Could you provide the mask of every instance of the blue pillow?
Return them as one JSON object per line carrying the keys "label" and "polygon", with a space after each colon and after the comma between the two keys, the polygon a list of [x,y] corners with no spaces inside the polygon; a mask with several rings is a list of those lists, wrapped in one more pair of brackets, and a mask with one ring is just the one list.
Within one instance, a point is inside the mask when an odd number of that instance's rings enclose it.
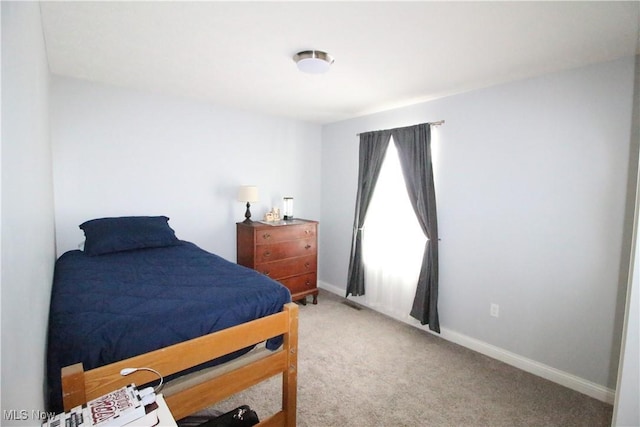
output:
{"label": "blue pillow", "polygon": [[169,217],[164,216],[133,216],[129,217],[119,217],[95,219],[85,222],[79,226],[84,231],[85,237],[84,252],[91,256],[136,249],[172,246],[179,243],[174,231],[168,224]]}

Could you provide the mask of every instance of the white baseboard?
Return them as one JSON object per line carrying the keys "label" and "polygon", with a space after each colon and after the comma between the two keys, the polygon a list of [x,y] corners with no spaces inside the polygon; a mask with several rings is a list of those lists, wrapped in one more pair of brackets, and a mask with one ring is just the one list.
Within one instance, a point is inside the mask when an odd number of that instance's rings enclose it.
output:
{"label": "white baseboard", "polygon": [[[613,404],[615,396],[615,391],[611,389],[530,359],[524,357],[487,343],[445,328],[441,328],[441,333],[436,335],[446,340],[457,344],[520,369],[524,371],[546,379],[606,403]],[[318,280],[318,286],[323,289],[342,297],[345,297],[345,290],[325,282]],[[428,328],[411,319],[404,319],[394,316],[390,317],[433,334]],[[351,297],[353,301],[368,307],[363,298],[357,297]]]}

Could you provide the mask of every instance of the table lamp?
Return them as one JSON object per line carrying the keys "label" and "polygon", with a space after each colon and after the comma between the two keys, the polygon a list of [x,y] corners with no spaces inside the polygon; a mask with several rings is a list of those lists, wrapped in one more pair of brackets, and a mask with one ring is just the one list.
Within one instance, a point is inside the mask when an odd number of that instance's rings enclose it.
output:
{"label": "table lamp", "polygon": [[258,190],[257,186],[240,186],[238,190],[237,196],[237,200],[242,202],[246,202],[246,206],[245,219],[244,223],[250,223],[254,222],[250,219],[251,215],[250,208],[250,202],[258,202]]}
{"label": "table lamp", "polygon": [[284,214],[284,220],[292,220],[293,218],[293,197],[285,197],[284,196],[283,201],[284,209],[283,207]]}

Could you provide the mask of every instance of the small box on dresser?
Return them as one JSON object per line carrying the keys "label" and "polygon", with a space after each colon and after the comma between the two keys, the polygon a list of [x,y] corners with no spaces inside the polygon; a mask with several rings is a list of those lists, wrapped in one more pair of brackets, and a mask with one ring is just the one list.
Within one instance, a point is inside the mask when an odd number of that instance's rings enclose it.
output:
{"label": "small box on dresser", "polygon": [[318,221],[298,219],[279,221],[273,223],[253,222],[237,222],[237,263],[256,270],[285,285],[291,292],[293,301],[301,300],[305,302],[308,295],[313,295],[313,304],[317,304],[317,233]]}

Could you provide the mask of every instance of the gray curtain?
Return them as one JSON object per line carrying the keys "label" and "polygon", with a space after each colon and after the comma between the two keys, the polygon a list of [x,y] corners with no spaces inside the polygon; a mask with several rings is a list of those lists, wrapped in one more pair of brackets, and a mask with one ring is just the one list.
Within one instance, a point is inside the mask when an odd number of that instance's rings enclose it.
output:
{"label": "gray curtain", "polygon": [[364,265],[362,257],[362,228],[366,219],[366,215],[391,136],[393,136],[397,149],[409,198],[421,228],[428,239],[425,248],[416,293],[410,315],[436,332],[440,332],[439,319],[437,307],[438,287],[438,238],[435,195],[431,154],[430,124],[422,124],[403,128],[365,133],[360,135],[359,167],[358,183],[350,260],[346,296],[365,295],[364,272]]}
{"label": "gray curtain", "polygon": [[438,287],[438,238],[436,206],[431,153],[430,124],[421,124],[414,126],[396,129],[391,132],[397,148],[405,182],[412,206],[422,229],[428,239],[426,245],[412,310],[410,314],[423,324],[428,324],[430,329],[436,332],[440,332],[439,320],[437,307]]}
{"label": "gray curtain", "polygon": [[358,183],[353,230],[351,253],[349,267],[346,295],[360,296],[365,294],[364,275],[364,265],[362,255],[362,228],[365,221],[366,215],[390,139],[391,131],[377,131],[360,134]]}

